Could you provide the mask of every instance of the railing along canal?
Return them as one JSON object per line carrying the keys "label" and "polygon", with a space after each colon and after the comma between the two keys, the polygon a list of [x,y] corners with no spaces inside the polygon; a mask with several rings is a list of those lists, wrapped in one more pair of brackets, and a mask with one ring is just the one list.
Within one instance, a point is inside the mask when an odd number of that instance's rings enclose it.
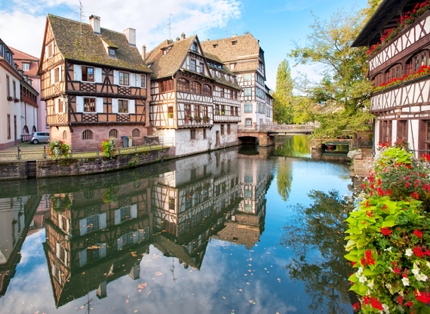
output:
{"label": "railing along canal", "polygon": [[298,125],[278,124],[263,124],[259,125],[255,124],[256,125],[238,125],[238,132],[277,132],[281,133],[288,132],[292,133],[297,132],[304,133],[313,132],[315,128],[313,124]]}
{"label": "railing along canal", "polygon": [[[0,162],[5,161],[16,161],[41,160],[50,158],[48,153],[49,149],[49,144],[44,145],[38,144],[35,145],[31,144],[22,144],[15,147],[15,149],[7,149],[0,152]],[[147,152],[153,150],[161,149],[173,146],[173,139],[164,139],[160,138],[158,143],[151,143],[139,146],[121,147],[117,147],[118,155],[127,155],[129,154]],[[102,157],[103,155],[102,151],[79,152],[73,152],[72,149],[69,153],[69,157],[61,157],[62,159],[67,158],[87,158]]]}

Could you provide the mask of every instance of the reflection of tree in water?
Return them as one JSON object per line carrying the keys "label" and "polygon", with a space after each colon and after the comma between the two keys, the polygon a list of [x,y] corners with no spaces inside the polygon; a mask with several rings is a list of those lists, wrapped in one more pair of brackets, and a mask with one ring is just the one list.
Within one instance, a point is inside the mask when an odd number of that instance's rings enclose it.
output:
{"label": "reflection of tree in water", "polygon": [[286,233],[281,240],[281,244],[292,249],[296,255],[286,267],[292,279],[301,280],[305,283],[306,290],[312,297],[312,302],[309,307],[315,311],[323,313],[344,313],[348,305],[356,302],[355,296],[348,292],[350,285],[348,278],[352,271],[350,264],[343,257],[344,253],[344,233],[346,226],[344,222],[348,212],[352,210],[353,205],[340,197],[337,191],[326,193],[319,191],[312,191],[308,196],[315,202],[306,208],[300,205],[296,205],[297,216],[285,226]]}
{"label": "reflection of tree in water", "polygon": [[281,159],[281,157],[278,161],[277,185],[279,195],[282,197],[283,201],[287,201],[290,191],[291,187],[292,177],[291,160],[285,159]]}
{"label": "reflection of tree in water", "polygon": [[302,157],[310,155],[310,137],[303,135],[296,135],[289,139],[283,144],[277,147],[276,148],[274,155],[278,156],[293,157]]}

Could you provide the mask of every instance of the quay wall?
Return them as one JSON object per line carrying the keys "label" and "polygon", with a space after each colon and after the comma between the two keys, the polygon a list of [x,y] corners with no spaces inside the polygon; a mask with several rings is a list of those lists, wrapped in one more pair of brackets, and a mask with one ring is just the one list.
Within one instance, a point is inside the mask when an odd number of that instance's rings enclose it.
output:
{"label": "quay wall", "polygon": [[130,168],[149,164],[163,160],[170,159],[174,154],[174,147],[139,153],[134,153],[126,155],[121,155],[112,159],[108,159],[103,157],[85,158],[63,158],[56,160],[19,161],[0,162],[0,180],[4,181],[16,179],[24,179],[33,177],[38,178],[43,178],[84,175],[107,172]]}

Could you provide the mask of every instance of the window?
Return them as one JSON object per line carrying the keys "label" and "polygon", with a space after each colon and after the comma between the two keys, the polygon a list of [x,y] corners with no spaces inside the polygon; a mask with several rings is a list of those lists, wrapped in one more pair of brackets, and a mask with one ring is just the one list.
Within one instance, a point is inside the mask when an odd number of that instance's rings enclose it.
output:
{"label": "window", "polygon": [[96,99],[94,98],[84,98],[84,112],[95,112],[96,110]]}
{"label": "window", "polygon": [[30,63],[25,62],[25,64],[23,61],[22,66],[22,70],[25,71],[29,71],[30,69]]}
{"label": "window", "polygon": [[252,126],[252,119],[248,118],[246,119],[245,120],[245,125],[248,126]]}
{"label": "window", "polygon": [[13,79],[12,84],[13,82],[13,97],[16,99],[17,98],[16,93],[16,83]]}
{"label": "window", "polygon": [[223,98],[224,96],[224,89],[222,88],[220,88],[220,97]]}
{"label": "window", "polygon": [[247,73],[249,74],[244,74],[243,77],[244,82],[251,82],[251,74]]}
{"label": "window", "polygon": [[420,148],[423,152],[420,153],[424,153],[429,154],[430,152],[430,121],[422,121],[422,123],[420,123],[420,133],[423,134],[419,137],[423,139],[419,141],[421,142]]}
{"label": "window", "polygon": [[190,130],[190,139],[196,139],[196,133],[194,129]]}
{"label": "window", "polygon": [[127,113],[129,112],[128,107],[128,100],[124,100],[120,99],[118,101],[118,113]]}
{"label": "window", "polygon": [[200,117],[200,112],[201,114],[200,107],[199,105],[198,105],[194,105],[194,116],[196,117]]}
{"label": "window", "polygon": [[108,48],[108,52],[110,57],[116,57],[116,49],[114,48]]}
{"label": "window", "polygon": [[237,100],[237,91],[232,91],[231,94],[231,99]]}
{"label": "window", "polygon": [[119,84],[122,85],[129,85],[129,73],[125,72],[119,72]]}
{"label": "window", "polygon": [[11,123],[10,114],[7,114],[7,139],[11,139]]}
{"label": "window", "polygon": [[391,144],[392,140],[391,141],[392,125],[392,121],[390,120],[382,120],[380,123],[380,137],[379,142],[382,143],[387,143]]}
{"label": "window", "polygon": [[131,219],[132,218],[131,214],[131,210],[130,206],[125,206],[127,207],[120,208],[120,219],[122,223],[125,220]]}
{"label": "window", "polygon": [[220,131],[221,135],[224,135],[224,125],[220,125]]}
{"label": "window", "polygon": [[208,96],[210,97],[211,95],[211,87],[207,84],[206,83],[203,87],[203,95]]}
{"label": "window", "polygon": [[187,104],[184,105],[185,117],[191,117],[191,105]]}
{"label": "window", "polygon": [[177,81],[177,87],[178,91],[189,92],[190,92],[190,85],[189,81],[183,78],[179,78]]}
{"label": "window", "polygon": [[91,67],[82,66],[82,81],[85,81],[94,82],[94,69],[95,68]]}
{"label": "window", "polygon": [[141,88],[146,88],[146,74],[141,74]]}
{"label": "window", "polygon": [[48,59],[52,57],[54,53],[54,42],[49,43],[45,48],[46,58],[47,59]]}
{"label": "window", "polygon": [[239,116],[238,109],[238,107],[235,107],[235,116]]}
{"label": "window", "polygon": [[190,70],[194,72],[196,71],[196,61],[195,59],[191,59],[190,62]]}
{"label": "window", "polygon": [[397,130],[397,139],[400,140],[407,141],[408,139],[408,121],[406,120],[400,120],[398,121]]}
{"label": "window", "polygon": [[174,115],[173,106],[168,106],[168,117],[169,119],[173,119]]}
{"label": "window", "polygon": [[133,129],[132,132],[132,137],[139,137],[140,135],[140,130],[136,128],[137,129]]}
{"label": "window", "polygon": [[118,138],[118,130],[116,129],[111,129],[109,132],[109,138]]}
{"label": "window", "polygon": [[248,183],[253,183],[253,176],[251,175],[245,175],[245,183],[246,183],[250,184]]}
{"label": "window", "polygon": [[245,192],[244,194],[244,198],[246,198],[251,199],[252,197],[252,190],[248,189],[247,189],[243,192]]}
{"label": "window", "polygon": [[64,113],[64,105],[62,101],[60,100],[62,99],[56,99],[57,103],[57,113]]}
{"label": "window", "polygon": [[231,132],[230,124],[228,124],[227,127],[227,134],[230,134]]}
{"label": "window", "polygon": [[171,197],[169,197],[169,210],[174,210],[175,208],[175,198]]}
{"label": "window", "polygon": [[6,91],[7,97],[10,97],[11,96],[10,91],[10,78],[7,74],[6,76]]}
{"label": "window", "polygon": [[191,50],[195,52],[197,52],[197,44],[194,42],[191,47]]}
{"label": "window", "polygon": [[215,105],[215,114],[218,115],[220,114],[219,105]]}
{"label": "window", "polygon": [[93,132],[90,130],[85,130],[82,134],[82,139],[84,140],[88,140],[93,139]]}
{"label": "window", "polygon": [[203,129],[203,139],[207,139],[207,130],[205,129]]}
{"label": "window", "polygon": [[60,80],[60,67],[56,67],[54,70],[54,83],[58,83]]}
{"label": "window", "polygon": [[90,232],[95,231],[100,229],[99,219],[99,215],[96,215],[89,217],[86,219],[87,225],[87,233]]}
{"label": "window", "polygon": [[165,80],[159,83],[160,85],[159,84],[160,90],[160,92],[165,92],[174,90],[173,89],[173,80]]}
{"label": "window", "polygon": [[203,74],[204,72],[204,66],[202,62],[199,62],[197,68],[197,72]]}
{"label": "window", "polygon": [[247,87],[249,88],[244,88],[244,96],[251,96],[251,88]]}
{"label": "window", "polygon": [[191,83],[191,92],[197,94],[201,94],[201,84],[197,82],[196,83],[195,81]]}
{"label": "window", "polygon": [[412,74],[418,71],[421,66],[428,65],[430,64],[429,56],[428,55],[428,51],[421,51],[412,57],[407,63],[407,71],[406,69],[407,74]]}

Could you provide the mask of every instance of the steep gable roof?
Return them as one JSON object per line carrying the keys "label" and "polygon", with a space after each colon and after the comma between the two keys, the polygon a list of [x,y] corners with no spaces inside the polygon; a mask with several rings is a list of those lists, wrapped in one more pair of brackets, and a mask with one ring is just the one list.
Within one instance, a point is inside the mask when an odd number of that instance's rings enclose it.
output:
{"label": "steep gable roof", "polygon": [[196,38],[196,35],[174,42],[170,40],[164,41],[151,51],[146,59],[146,63],[150,66],[153,73],[153,77],[157,79],[173,76],[179,69],[183,63],[189,51],[192,44]]}
{"label": "steep gable roof", "polygon": [[[256,39],[250,34],[243,34],[245,35],[214,40],[210,40],[202,42],[201,45],[204,52],[213,54],[219,57],[219,59],[226,63],[238,62],[235,67],[234,72],[247,71],[253,71],[258,69],[258,59],[262,50],[257,39]],[[246,62],[240,62],[242,61],[248,61]]]}
{"label": "steep gable roof", "polygon": [[10,48],[13,53],[14,57],[14,62],[19,63],[21,70],[22,68],[22,63],[30,62],[30,68],[29,70],[24,72],[24,74],[30,76],[34,77],[37,76],[38,66],[39,60],[38,58],[26,53],[12,47],[10,47]]}
{"label": "steep gable roof", "polygon": [[[100,35],[95,34],[92,27],[88,24],[48,14],[47,21],[51,28],[58,48],[64,59],[90,63],[132,70],[136,71],[151,72],[144,63],[136,47],[131,46],[123,33],[116,32],[102,27]],[[118,47],[115,58],[108,56],[107,52],[102,40],[112,47]]]}

